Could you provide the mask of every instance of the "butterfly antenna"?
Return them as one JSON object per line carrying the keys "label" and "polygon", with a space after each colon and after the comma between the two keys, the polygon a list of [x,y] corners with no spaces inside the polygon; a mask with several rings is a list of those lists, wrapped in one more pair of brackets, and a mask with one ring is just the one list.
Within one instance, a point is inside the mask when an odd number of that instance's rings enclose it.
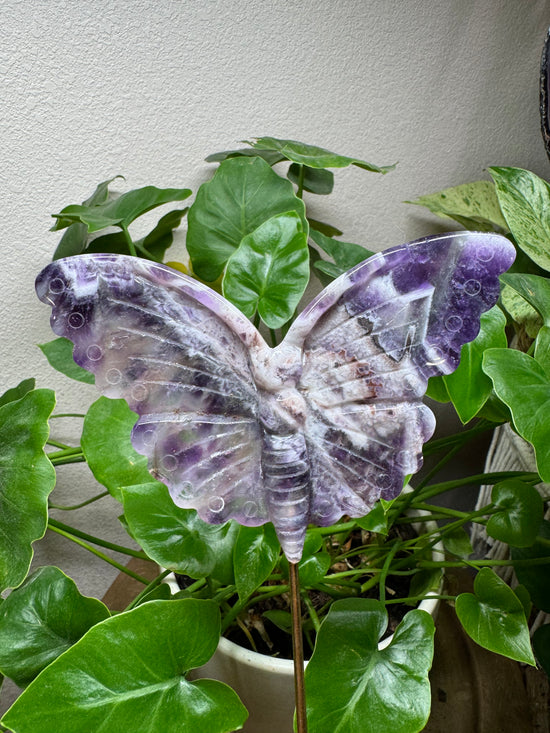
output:
{"label": "butterfly antenna", "polygon": [[300,588],[298,568],[298,563],[289,563],[289,571],[292,619],[292,638],[293,648],[294,670],[295,696],[297,733],[307,733],[307,723],[305,693],[304,676],[304,659],[302,635]]}

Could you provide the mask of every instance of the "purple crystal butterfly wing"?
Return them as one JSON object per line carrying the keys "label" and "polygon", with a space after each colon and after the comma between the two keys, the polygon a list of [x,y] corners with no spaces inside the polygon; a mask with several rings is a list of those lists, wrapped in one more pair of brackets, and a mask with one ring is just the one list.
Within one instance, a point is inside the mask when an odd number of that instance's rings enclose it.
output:
{"label": "purple crystal butterfly wing", "polygon": [[496,235],[468,233],[432,237],[379,253],[339,278],[309,305],[289,330],[286,341],[302,346],[303,366],[299,386],[309,406],[305,432],[311,468],[310,521],[320,525],[330,525],[344,513],[356,518],[367,513],[379,497],[391,499],[401,491],[405,476],[420,469],[422,444],[433,434],[434,418],[431,410],[421,402],[430,376],[451,373],[459,364],[461,345],[474,339],[478,332],[481,314],[496,303],[499,293],[498,275],[510,267],[516,253],[510,241]]}
{"label": "purple crystal butterfly wing", "polygon": [[258,417],[258,393],[250,369],[250,355],[264,344],[251,323],[211,289],[166,267],[136,258],[98,254],[73,257],[51,263],[36,280],[39,297],[53,306],[51,325],[54,332],[75,342],[74,361],[95,374],[97,389],[110,398],[124,398],[139,417],[131,437],[136,450],[148,457],[151,473],[167,485],[178,506],[196,508],[203,519],[216,524],[232,517],[251,526],[268,521],[260,470],[261,438]]}
{"label": "purple crystal butterfly wing", "polygon": [[97,387],[109,397],[124,397],[139,416],[132,437],[136,449],[147,456],[152,473],[166,483],[177,505],[196,508],[203,519],[216,523],[233,517],[247,526],[273,521],[285,553],[292,562],[300,559],[307,523],[328,525],[344,514],[358,517],[368,512],[379,497],[393,498],[402,489],[404,476],[419,468],[422,443],[433,433],[433,413],[420,402],[429,376],[452,371],[458,364],[461,345],[477,335],[480,314],[496,302],[499,290],[498,275],[511,265],[515,250],[505,238],[486,234],[457,234],[423,240],[376,255],[336,280],[297,318],[282,344],[272,351],[244,315],[210,289],[161,265],[121,256],[89,255],[53,262],[37,279],[39,297],[53,306],[52,329],[75,342],[75,361],[96,374]]}

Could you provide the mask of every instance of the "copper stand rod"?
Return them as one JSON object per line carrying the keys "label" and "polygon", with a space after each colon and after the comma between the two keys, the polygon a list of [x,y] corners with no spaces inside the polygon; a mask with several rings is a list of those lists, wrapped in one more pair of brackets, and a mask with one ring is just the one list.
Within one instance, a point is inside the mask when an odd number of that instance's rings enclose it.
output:
{"label": "copper stand rod", "polygon": [[295,697],[296,713],[297,733],[307,733],[307,723],[304,678],[304,660],[302,636],[300,591],[298,569],[297,563],[289,563],[289,571],[291,602],[292,622],[292,634],[294,669]]}

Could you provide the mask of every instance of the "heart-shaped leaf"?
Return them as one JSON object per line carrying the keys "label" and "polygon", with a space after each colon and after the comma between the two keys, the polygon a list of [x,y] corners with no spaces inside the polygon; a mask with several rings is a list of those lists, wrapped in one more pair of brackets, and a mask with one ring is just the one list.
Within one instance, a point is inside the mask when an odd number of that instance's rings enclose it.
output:
{"label": "heart-shaped leaf", "polygon": [[469,422],[478,412],[485,403],[493,388],[491,378],[482,372],[483,355],[488,348],[505,348],[507,343],[505,330],[506,319],[499,307],[495,306],[481,316],[480,331],[477,337],[471,342],[462,345],[459,367],[452,373],[442,377],[452,402],[463,424]]}
{"label": "heart-shaped leaf", "polygon": [[422,196],[415,200],[405,202],[426,207],[434,214],[443,218],[449,218],[456,221],[467,229],[482,231],[508,231],[508,226],[502,214],[493,182],[488,181],[478,181],[449,188],[434,194]]}
{"label": "heart-shaped leaf", "polygon": [[550,423],[544,418],[550,408],[550,377],[544,367],[534,358],[524,353],[509,349],[488,349],[483,358],[483,371],[491,377],[496,394],[510,409],[514,425],[518,433],[534,446],[538,470],[543,480],[550,481]]}
{"label": "heart-shaped leaf", "polygon": [[91,384],[95,384],[95,378],[93,374],[87,371],[74,362],[73,357],[73,352],[74,344],[68,339],[60,337],[49,342],[38,345],[46,357],[49,363],[52,367],[66,376],[77,381]]}
{"label": "heart-shaped leaf", "polygon": [[201,520],[195,510],[181,508],[175,505],[164,485],[158,482],[153,482],[140,485],[128,486],[122,490],[125,515],[132,535],[152,559],[162,566],[194,578],[200,578],[210,575],[229,585],[233,581],[233,549],[239,525],[231,521],[223,525],[211,525]]}
{"label": "heart-shaped leaf", "polygon": [[110,226],[128,227],[134,220],[143,214],[163,204],[184,200],[192,194],[191,189],[160,189],[153,186],[148,186],[138,189],[134,189],[114,199],[98,205],[70,205],[54,216],[58,220],[58,224],[53,228],[58,229],[72,222],[80,222],[86,224],[89,234]]}
{"label": "heart-shaped leaf", "polygon": [[451,532],[448,532],[443,535],[443,543],[446,550],[450,553],[458,557],[467,558],[473,553],[473,548],[468,534],[463,527],[458,527]]}
{"label": "heart-shaped leaf", "polygon": [[395,168],[395,165],[381,167],[358,159],[337,154],[320,147],[296,141],[266,137],[257,138],[249,144],[256,150],[276,151],[285,159],[295,163],[318,169],[347,167],[353,165],[372,172],[385,173]]}
{"label": "heart-shaped leaf", "polygon": [[231,158],[222,162],[211,180],[200,186],[195,201],[189,210],[188,217],[187,249],[196,275],[209,283],[216,280],[230,257],[239,246],[244,237],[256,230],[259,226],[276,215],[292,211],[296,212],[302,221],[303,231],[308,232],[304,202],[295,195],[292,184],[275,173],[263,159],[255,156],[249,158],[245,157]]}
{"label": "heart-shaped leaf", "polygon": [[149,483],[153,480],[147,468],[147,458],[137,453],[133,447],[130,438],[132,428],[137,419],[136,414],[132,412],[125,401],[120,399],[116,400],[101,397],[90,406],[84,420],[81,442],[82,449],[89,466],[95,477],[118,501],[122,501],[121,487],[137,484]]}
{"label": "heart-shaped leaf", "polygon": [[482,568],[476,576],[474,583],[474,594],[468,593],[460,594],[456,600],[456,613],[465,630],[474,641],[484,648],[512,659],[532,665],[536,664],[532,652],[529,635],[529,631],[522,604],[510,587],[489,568]]}
{"label": "heart-shaped leaf", "polygon": [[307,244],[307,234],[303,231],[301,219],[294,211],[272,217],[244,238],[228,261],[222,285],[224,296],[233,303],[250,319],[258,312],[263,322],[270,328],[279,328],[291,318],[304,292],[309,280],[309,256]]}
{"label": "heart-shaped leaf", "polygon": [[377,501],[372,510],[365,516],[356,520],[359,527],[368,531],[378,533],[384,535],[388,535],[388,519],[387,512],[382,503],[382,501]]}
{"label": "heart-shaped leaf", "polygon": [[247,598],[267,579],[274,568],[279,558],[281,548],[272,524],[268,523],[259,527],[240,527],[238,533],[233,556],[235,579],[238,593],[241,598]]}
{"label": "heart-shaped leaf", "polygon": [[313,655],[306,669],[306,694],[309,727],[317,733],[415,733],[423,728],[429,715],[431,698],[428,674],[432,662],[434,626],[432,618],[425,611],[411,610],[398,627],[390,644],[382,650],[378,650],[378,642],[387,627],[387,614],[382,604],[372,599],[347,599],[335,602],[321,626]]}
{"label": "heart-shaped leaf", "polygon": [[55,395],[51,390],[41,389],[30,391],[18,400],[9,402],[0,407],[0,590],[18,586],[27,575],[33,553],[32,543],[44,535],[47,524],[47,499],[55,484],[55,470],[44,452],[44,447],[49,434],[48,419],[55,405]]}
{"label": "heart-shaped leaf", "polygon": [[12,592],[0,607],[0,671],[21,687],[25,687],[50,663],[82,637],[92,626],[109,617],[109,610],[99,600],[82,596],[73,581],[57,568],[52,566],[39,568],[18,588]]}
{"label": "heart-shaped leaf", "polygon": [[[511,547],[511,555],[513,560],[528,561],[532,560],[535,562],[514,566],[518,581],[526,587],[533,603],[539,609],[550,614],[550,521],[545,520],[540,525],[537,540],[529,547],[521,548]],[[541,560],[548,560],[543,564],[537,564]]]}
{"label": "heart-shaped leaf", "polygon": [[492,502],[498,507],[499,511],[491,516],[487,524],[487,533],[492,537],[505,543],[518,547],[528,547],[535,541],[543,516],[543,504],[541,496],[534,487],[519,480],[513,479],[494,485],[492,492]]}
{"label": "heart-shaped leaf", "polygon": [[3,405],[20,399],[35,388],[35,380],[31,378],[21,381],[16,387],[6,390],[0,397],[0,407]]}
{"label": "heart-shaped leaf", "polygon": [[518,246],[535,262],[545,270],[550,271],[550,185],[533,173],[524,169],[509,167],[490,167],[489,171],[495,183],[499,203],[509,228]]}
{"label": "heart-shaped leaf", "polygon": [[189,671],[202,665],[213,655],[219,640],[219,609],[213,601],[186,599],[168,601],[153,601],[97,624],[87,634],[43,671],[23,693],[5,715],[1,723],[16,733],[74,733],[78,731],[139,731],[143,733],[179,733],[183,731],[200,731],[204,733],[227,733],[241,728],[248,714],[234,692],[224,684],[211,680],[190,681],[185,677]]}

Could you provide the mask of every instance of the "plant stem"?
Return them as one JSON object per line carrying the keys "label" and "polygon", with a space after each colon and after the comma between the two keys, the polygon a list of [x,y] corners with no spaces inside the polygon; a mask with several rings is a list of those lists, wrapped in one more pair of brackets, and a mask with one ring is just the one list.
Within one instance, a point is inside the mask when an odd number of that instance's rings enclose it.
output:
{"label": "plant stem", "polygon": [[127,226],[121,223],[119,226],[121,227],[123,233],[127,243],[130,254],[135,257],[137,256],[136,248],[130,236]]}
{"label": "plant stem", "polygon": [[384,604],[385,602],[385,585],[387,577],[390,567],[392,561],[395,555],[401,546],[401,542],[395,542],[391,548],[385,560],[382,570],[378,580],[379,584],[379,598],[381,603]]}
{"label": "plant stem", "polygon": [[475,426],[455,435],[447,436],[438,439],[432,440],[425,444],[423,451],[424,456],[428,456],[439,452],[455,445],[459,444],[461,447],[474,438],[483,433],[494,429],[495,425],[493,422],[482,420]]}
{"label": "plant stem", "polygon": [[[538,474],[532,472],[518,471],[501,471],[503,472],[482,473],[462,478],[431,485],[418,492],[414,492],[413,500],[425,500],[443,493],[450,490],[471,484],[495,484],[501,481],[511,478],[519,478],[527,482],[540,482],[540,478]],[[400,498],[398,498],[392,507],[392,511]]]}
{"label": "plant stem", "polygon": [[70,511],[79,509],[84,507],[100,499],[110,495],[110,491],[106,491],[97,495],[78,504],[72,505],[59,505],[49,502],[49,507],[53,509],[65,511]]}
{"label": "plant stem", "polygon": [[475,568],[480,567],[505,566],[522,567],[526,567],[534,565],[541,565],[550,564],[550,556],[548,557],[541,557],[526,559],[519,559],[497,560],[493,559],[481,560],[443,561],[419,561],[418,566],[423,568],[456,567],[462,568],[466,564]]}
{"label": "plant stem", "polygon": [[316,633],[318,633],[320,628],[321,624],[319,617],[306,591],[300,595],[308,611],[314,628]]}
{"label": "plant stem", "polygon": [[249,607],[275,596],[287,593],[290,589],[288,585],[282,585],[278,586],[270,586],[268,591],[259,595],[252,597],[248,597],[237,602],[225,616],[222,620],[221,630],[223,634],[234,621],[237,616]]}
{"label": "plant stem", "polygon": [[81,419],[85,417],[85,414],[79,413],[58,413],[50,416],[50,419],[63,418],[68,418],[66,417],[75,418],[81,418]]}
{"label": "plant stem", "polygon": [[303,164],[300,164],[300,170],[298,180],[296,196],[301,199],[303,198],[304,183],[305,175],[305,169]]}
{"label": "plant stem", "polygon": [[64,532],[99,546],[122,554],[141,559],[150,559],[143,551],[139,551],[106,541],[86,533],[73,527],[67,525],[50,517],[48,521],[48,526],[54,530],[58,529]]}
{"label": "plant stem", "polygon": [[146,578],[139,575],[120,563],[111,558],[73,535],[63,530],[51,525],[48,521],[48,525],[51,530],[77,544],[114,567],[138,581],[146,586],[150,583]]}
{"label": "plant stem", "polygon": [[306,703],[305,698],[304,669],[304,658],[302,636],[300,593],[298,563],[289,562],[289,570],[291,605],[292,627],[292,641],[294,665],[294,677],[296,712],[296,725],[297,733],[307,733]]}
{"label": "plant stem", "polygon": [[164,578],[172,572],[171,570],[167,569],[160,574],[146,586],[126,608],[126,611],[130,610],[137,606],[144,597],[152,590],[159,585],[160,585]]}
{"label": "plant stem", "polygon": [[390,604],[411,603],[418,603],[428,599],[454,601],[456,598],[456,596],[448,595],[430,594],[426,595],[413,596],[405,598],[398,598],[390,599],[385,601],[386,605]]}

